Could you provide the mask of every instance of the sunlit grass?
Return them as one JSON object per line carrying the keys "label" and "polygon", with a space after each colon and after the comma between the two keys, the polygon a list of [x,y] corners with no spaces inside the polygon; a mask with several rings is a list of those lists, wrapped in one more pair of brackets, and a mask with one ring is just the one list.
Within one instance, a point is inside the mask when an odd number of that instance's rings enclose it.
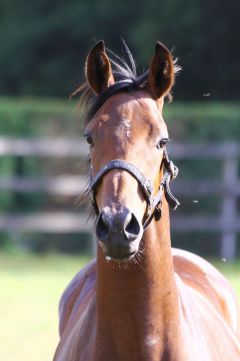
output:
{"label": "sunlit grass", "polygon": [[226,278],[229,280],[233,287],[236,291],[238,295],[239,300],[240,302],[240,261],[236,262],[222,262],[218,261],[217,263],[216,261],[212,263],[226,276]]}
{"label": "sunlit grass", "polygon": [[87,261],[86,257],[49,256],[45,257],[38,257],[21,255],[13,256],[0,255],[0,277],[1,281],[0,298],[0,307],[1,311],[0,316],[0,334],[1,344],[0,359],[6,361],[45,361],[52,360],[54,350],[58,341],[58,301],[63,290],[71,279]]}
{"label": "sunlit grass", "polygon": [[[0,297],[0,322],[1,326],[0,331],[1,347],[0,356],[0,360],[9,361],[51,361],[58,341],[58,315],[57,313],[58,303],[61,293],[72,278],[78,271],[89,259],[88,257],[78,256],[50,255],[45,256],[15,255],[0,254],[0,278],[1,282]],[[240,299],[240,263],[230,263],[216,262],[217,267],[224,272],[237,291]]]}

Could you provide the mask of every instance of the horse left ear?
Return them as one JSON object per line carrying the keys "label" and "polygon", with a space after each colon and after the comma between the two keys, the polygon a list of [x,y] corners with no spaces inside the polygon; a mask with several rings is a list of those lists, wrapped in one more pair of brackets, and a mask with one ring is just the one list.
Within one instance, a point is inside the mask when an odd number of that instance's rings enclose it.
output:
{"label": "horse left ear", "polygon": [[167,94],[171,89],[174,83],[174,62],[171,54],[169,50],[161,43],[157,41],[155,48],[155,53],[151,61],[150,66],[149,72],[148,85],[150,86],[150,90],[157,99]]}
{"label": "horse left ear", "polygon": [[86,77],[91,88],[94,92],[98,94],[114,83],[114,79],[113,76],[110,62],[105,50],[104,41],[101,40],[91,49],[89,53],[87,58],[85,71]]}

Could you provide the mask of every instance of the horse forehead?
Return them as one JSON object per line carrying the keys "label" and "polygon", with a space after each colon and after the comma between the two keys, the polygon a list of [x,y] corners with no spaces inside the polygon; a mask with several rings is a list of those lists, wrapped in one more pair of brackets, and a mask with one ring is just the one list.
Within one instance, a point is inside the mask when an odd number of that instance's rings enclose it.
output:
{"label": "horse forehead", "polygon": [[88,127],[97,133],[99,137],[114,136],[118,143],[122,141],[126,145],[128,141],[132,142],[143,137],[146,139],[150,136],[158,136],[158,134],[167,134],[167,128],[162,116],[162,104],[159,105],[155,100],[150,97],[148,93],[141,91],[136,92],[124,93],[115,94],[104,103],[99,112]]}
{"label": "horse forehead", "polygon": [[148,115],[148,117],[152,117],[154,119],[161,114],[161,109],[158,108],[157,102],[144,92],[138,92],[127,94],[123,93],[123,94],[116,95],[115,101],[116,109],[120,116],[124,118],[128,117],[133,119],[137,116],[144,116]]}
{"label": "horse forehead", "polygon": [[124,134],[129,134],[130,130],[139,129],[140,126],[161,128],[163,125],[165,129],[165,124],[162,117],[162,105],[157,104],[155,100],[148,95],[143,92],[136,93],[124,94],[118,94],[112,97],[111,102],[109,101],[106,105],[105,112],[108,116],[107,119],[113,124],[117,131],[124,131]]}

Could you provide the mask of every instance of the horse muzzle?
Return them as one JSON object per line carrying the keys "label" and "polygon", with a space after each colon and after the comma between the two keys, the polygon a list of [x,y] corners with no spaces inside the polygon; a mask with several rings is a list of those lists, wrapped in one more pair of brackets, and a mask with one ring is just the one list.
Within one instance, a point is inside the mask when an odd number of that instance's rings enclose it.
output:
{"label": "horse muzzle", "polygon": [[123,207],[119,210],[111,209],[105,206],[99,214],[97,221],[96,228],[96,235],[100,245],[102,249],[106,256],[114,260],[119,261],[125,261],[131,259],[138,251],[143,232],[143,228],[142,224],[138,220],[136,216],[128,209]]}

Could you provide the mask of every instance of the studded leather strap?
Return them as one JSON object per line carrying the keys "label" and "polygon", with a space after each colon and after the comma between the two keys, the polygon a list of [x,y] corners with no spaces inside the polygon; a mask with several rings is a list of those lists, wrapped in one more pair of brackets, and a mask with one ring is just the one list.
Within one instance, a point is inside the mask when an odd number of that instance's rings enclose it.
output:
{"label": "studded leather strap", "polygon": [[101,180],[104,175],[110,171],[114,169],[122,169],[126,171],[132,175],[138,182],[142,190],[144,195],[147,202],[147,208],[143,227],[145,230],[150,223],[153,217],[157,214],[161,216],[161,212],[162,194],[164,190],[166,199],[171,207],[175,210],[178,206],[180,204],[178,200],[172,195],[169,184],[171,180],[175,179],[178,173],[178,168],[169,160],[168,155],[166,149],[164,149],[164,156],[163,160],[165,168],[164,175],[159,186],[159,190],[157,194],[153,197],[154,188],[151,180],[147,179],[138,168],[131,163],[123,160],[116,159],[109,162],[98,171],[94,178],[92,176],[92,170],[91,168],[90,181],[90,189],[92,192],[92,203],[97,215],[99,213],[98,208],[96,201],[96,188],[98,184]]}
{"label": "studded leather strap", "polygon": [[99,170],[95,177],[91,181],[91,189],[94,189],[103,176],[110,171],[114,169],[123,169],[125,170],[133,176],[139,183],[142,189],[142,190],[147,198],[152,195],[153,190],[153,186],[151,180],[147,179],[137,167],[132,164],[128,162],[123,160],[116,159],[109,162]]}

